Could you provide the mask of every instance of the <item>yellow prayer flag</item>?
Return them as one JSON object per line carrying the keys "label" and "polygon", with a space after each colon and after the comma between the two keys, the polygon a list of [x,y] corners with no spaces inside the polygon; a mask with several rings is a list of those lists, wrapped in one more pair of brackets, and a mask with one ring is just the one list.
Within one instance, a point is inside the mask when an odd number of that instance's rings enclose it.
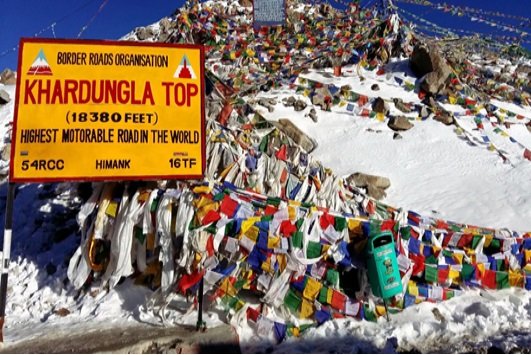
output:
{"label": "yellow prayer flag", "polygon": [[376,305],[375,309],[376,313],[378,316],[382,316],[386,314],[386,311],[385,306],[381,305]]}
{"label": "yellow prayer flag", "polygon": [[526,264],[531,263],[531,250],[526,250],[528,249],[524,250],[525,262]]}
{"label": "yellow prayer flag", "polygon": [[272,273],[274,270],[271,265],[271,261],[269,256],[266,261],[263,262],[261,266],[262,270],[268,273]]}
{"label": "yellow prayer flag", "polygon": [[280,246],[280,237],[278,236],[273,236],[268,238],[268,249],[272,249],[277,248]]}
{"label": "yellow prayer flag", "polygon": [[382,112],[378,112],[376,115],[376,119],[380,122],[384,122],[385,120],[385,114]]}
{"label": "yellow prayer flag", "polygon": [[515,287],[524,287],[524,278],[523,273],[519,270],[509,270],[509,282],[510,286]]}
{"label": "yellow prayer flag", "polygon": [[118,208],[118,203],[115,201],[110,201],[105,211],[106,214],[111,217],[114,218],[116,217]]}
{"label": "yellow prayer flag", "polygon": [[327,300],[327,304],[332,304],[332,298],[334,290],[332,288],[328,288],[327,291],[327,298],[326,296]]}
{"label": "yellow prayer flag", "polygon": [[413,281],[409,281],[408,286],[408,292],[409,294],[414,296],[418,296],[419,294],[418,288],[415,282]]}
{"label": "yellow prayer flag", "polygon": [[460,271],[456,269],[452,268],[452,266],[450,266],[448,278],[452,280],[452,284],[456,284],[456,285],[460,284]]}
{"label": "yellow prayer flag", "polygon": [[349,219],[348,220],[348,229],[352,231],[359,231],[361,227],[362,222],[363,221],[351,218]]}
{"label": "yellow prayer flag", "polygon": [[251,217],[243,221],[242,222],[241,229],[241,233],[245,233],[248,230],[258,221],[260,221],[260,218],[258,217]]}
{"label": "yellow prayer flag", "polygon": [[235,296],[237,292],[236,290],[230,282],[228,277],[224,279],[220,286],[220,289],[226,294],[233,297]]}
{"label": "yellow prayer flag", "polygon": [[477,265],[477,269],[481,272],[480,273],[481,276],[482,278],[485,273],[485,264],[481,263],[475,264]]}
{"label": "yellow prayer flag", "polygon": [[251,49],[248,48],[246,51],[247,56],[252,57],[254,57],[256,53]]}
{"label": "yellow prayer flag", "polygon": [[449,96],[448,99],[450,104],[454,105],[454,103],[455,105],[457,101],[456,97],[452,96]]}
{"label": "yellow prayer flag", "polygon": [[314,311],[314,308],[313,303],[310,302],[303,298],[302,301],[300,313],[300,317],[304,319],[309,318],[313,315]]}
{"label": "yellow prayer flag", "polygon": [[489,247],[493,239],[493,235],[485,235],[485,240],[484,247]]}
{"label": "yellow prayer flag", "polygon": [[286,256],[282,254],[278,254],[277,257],[277,261],[279,268],[279,272],[283,272],[285,269],[287,265],[287,261]]}
{"label": "yellow prayer flag", "polygon": [[197,194],[209,193],[211,191],[211,187],[207,185],[201,185],[203,186],[198,186],[193,189],[193,192]]}
{"label": "yellow prayer flag", "polygon": [[294,206],[289,205],[288,208],[288,212],[289,220],[294,221],[297,215],[297,208]]}
{"label": "yellow prayer flag", "polygon": [[259,234],[259,228],[253,225],[244,233],[245,235],[246,236],[253,241],[256,242]]}
{"label": "yellow prayer flag", "polygon": [[295,337],[299,337],[300,335],[300,329],[298,327],[294,327],[292,330],[292,335]]}
{"label": "yellow prayer flag", "polygon": [[308,299],[314,301],[318,295],[321,288],[322,288],[322,284],[316,280],[310,277],[309,277],[306,284],[305,288],[303,292],[303,296]]}
{"label": "yellow prayer flag", "polygon": [[462,264],[462,263],[464,256],[463,254],[459,253],[455,253],[451,256],[453,256],[454,261],[458,263],[458,264]]}

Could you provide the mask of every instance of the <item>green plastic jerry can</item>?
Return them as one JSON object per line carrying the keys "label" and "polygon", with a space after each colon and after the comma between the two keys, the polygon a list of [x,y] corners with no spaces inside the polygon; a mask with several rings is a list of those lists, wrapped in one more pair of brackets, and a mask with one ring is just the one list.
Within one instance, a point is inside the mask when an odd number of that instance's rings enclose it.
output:
{"label": "green plastic jerry can", "polygon": [[367,258],[368,276],[373,294],[384,299],[387,299],[401,293],[402,291],[402,285],[396,256],[392,232],[386,231],[374,235],[370,237],[367,246]]}

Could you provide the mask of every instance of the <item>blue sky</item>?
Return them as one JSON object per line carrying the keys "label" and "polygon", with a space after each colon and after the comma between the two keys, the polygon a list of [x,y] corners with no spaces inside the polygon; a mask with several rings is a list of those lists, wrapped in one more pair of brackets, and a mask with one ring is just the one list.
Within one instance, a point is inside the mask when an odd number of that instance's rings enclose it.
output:
{"label": "blue sky", "polygon": [[[55,33],[56,38],[76,38],[83,27],[93,20],[80,37],[84,39],[117,39],[136,27],[150,24],[166,16],[171,15],[185,0],[22,0],[1,0],[0,27],[0,70],[6,67],[16,70],[18,50],[13,50],[18,44],[20,37],[32,37],[36,34],[42,38],[53,38]],[[505,34],[509,33],[481,23],[471,22],[468,18],[453,16],[425,6],[411,5],[396,1],[400,7],[423,17],[444,27],[459,28],[479,32]],[[531,18],[531,0],[445,0],[450,4],[473,7]],[[497,21],[504,21],[514,25],[519,22],[498,17],[491,17]],[[380,0],[361,0],[362,4],[373,3]],[[528,25],[524,30],[529,33],[531,38],[531,29]],[[106,4],[101,11],[97,12],[102,4]],[[55,22],[53,31],[49,26]],[[335,0],[330,0],[333,5]],[[528,43],[527,48],[531,47]]]}

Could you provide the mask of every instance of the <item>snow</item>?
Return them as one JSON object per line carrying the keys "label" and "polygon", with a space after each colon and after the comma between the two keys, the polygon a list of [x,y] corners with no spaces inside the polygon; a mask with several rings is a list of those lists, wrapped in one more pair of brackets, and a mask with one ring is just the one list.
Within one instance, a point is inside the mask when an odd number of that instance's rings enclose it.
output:
{"label": "snow", "polygon": [[[333,107],[332,112],[318,111],[318,122],[314,123],[310,118],[304,116],[311,108],[299,113],[279,103],[271,113],[264,109],[259,112],[268,119],[289,118],[308,135],[317,140],[318,147],[312,154],[339,175],[345,177],[356,172],[361,172],[389,177],[392,186],[387,190],[388,196],[383,200],[388,204],[415,211],[421,214],[458,222],[493,228],[507,228],[524,232],[531,229],[531,165],[521,157],[521,149],[506,138],[490,132],[489,137],[511,154],[512,164],[504,164],[501,158],[478,143],[468,143],[457,136],[454,126],[446,126],[430,118],[424,121],[413,121],[414,128],[400,133],[403,139],[393,140],[393,132],[385,123],[351,114],[343,108]],[[349,74],[356,69],[347,67],[345,76],[333,84],[337,86],[349,84],[354,92],[366,93],[369,97],[381,97],[385,99],[401,98],[406,102],[418,103],[418,97],[393,84],[386,83],[372,71],[361,70],[365,81],[361,86],[357,75]],[[514,124],[507,133],[531,150],[531,136],[523,124]],[[473,116],[458,117],[458,122],[472,134],[475,126]],[[304,77],[323,83],[331,83],[333,78],[324,77],[321,73],[313,72]],[[294,94],[288,91],[266,93],[262,96],[275,97],[279,101]],[[458,114],[464,111],[458,105],[443,105],[447,109]],[[370,88],[373,83],[378,83],[380,90],[371,92]],[[506,104],[507,109],[513,109],[516,105]],[[523,113],[531,114],[529,109]]]}
{"label": "snow", "polygon": [[[531,231],[531,164],[520,156],[521,149],[505,137],[498,136],[485,124],[485,129],[495,145],[507,153],[510,163],[504,163],[500,157],[475,140],[465,140],[455,132],[455,126],[446,126],[429,118],[423,121],[415,120],[416,114],[410,116],[414,125],[413,129],[400,133],[403,139],[395,140],[386,123],[352,114],[343,107],[334,106],[330,113],[317,109],[318,123],[305,116],[312,106],[301,112],[282,106],[282,99],[291,96],[311,102],[290,90],[284,89],[261,94],[266,97],[276,97],[278,102],[273,113],[261,107],[260,112],[269,120],[289,118],[306,133],[318,142],[318,148],[312,154],[339,175],[345,177],[357,171],[389,177],[392,183],[384,202],[429,216],[485,227],[506,228],[522,231]],[[157,304],[158,294],[127,279],[109,292],[94,285],[91,289],[79,292],[66,285],[67,258],[77,246],[80,239],[73,234],[58,242],[51,240],[61,225],[52,216],[68,212],[75,205],[66,192],[50,198],[38,199],[40,195],[49,193],[45,185],[20,185],[16,200],[13,250],[9,276],[8,295],[4,333],[6,344],[16,343],[54,331],[83,330],[104,326],[145,323],[156,324],[196,324],[197,313],[183,297],[178,296],[165,308]],[[416,351],[427,352],[461,352],[466,342],[486,342],[501,334],[528,333],[531,328],[531,293],[520,288],[500,291],[469,290],[459,297],[437,304],[425,302],[390,316],[389,323],[382,316],[376,323],[352,319],[334,320],[304,333],[302,339],[292,338],[278,345],[267,341],[268,335],[258,336],[252,326],[238,329],[243,352],[332,353]],[[415,83],[416,79],[409,70],[405,61],[397,61],[385,68],[393,74],[379,76],[373,71],[358,71],[366,79],[361,81],[356,67],[345,67],[341,78],[332,77],[332,70],[311,71],[302,77],[339,86],[350,84],[353,91],[389,100],[399,97],[405,102],[419,103],[416,93],[404,90],[394,78]],[[9,143],[10,127],[14,112],[15,87],[0,85],[0,89],[5,89],[13,100],[0,108],[0,149]],[[204,317],[208,327],[238,319],[239,315],[228,312],[216,305]],[[531,150],[531,135],[525,126],[517,122],[505,131],[524,146]],[[493,100],[496,106],[531,118],[531,108]],[[472,116],[461,116],[457,121],[472,137],[480,139]],[[0,209],[5,210],[6,183],[0,189]],[[497,340],[507,348],[519,339],[508,337]],[[463,113],[461,106],[445,105],[446,109],[456,113]],[[0,160],[0,172],[7,173],[7,162]],[[71,313],[63,317],[55,313],[63,307]],[[49,264],[57,267],[54,272],[46,270]],[[370,89],[375,82],[379,87],[378,92]],[[150,26],[154,31],[158,31],[158,23]],[[391,105],[392,114],[399,112]]]}

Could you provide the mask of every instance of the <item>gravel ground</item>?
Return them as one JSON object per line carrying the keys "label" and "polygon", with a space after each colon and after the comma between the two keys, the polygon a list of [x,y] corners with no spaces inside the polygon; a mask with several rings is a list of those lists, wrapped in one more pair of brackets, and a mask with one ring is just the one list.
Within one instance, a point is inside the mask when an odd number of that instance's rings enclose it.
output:
{"label": "gravel ground", "polygon": [[230,326],[225,325],[209,329],[203,332],[196,332],[194,328],[182,327],[161,328],[146,325],[131,327],[104,329],[97,329],[87,332],[55,333],[45,337],[40,337],[25,341],[18,342],[12,345],[5,344],[1,353],[119,353],[123,354],[130,353],[160,353],[164,354],[173,353],[240,353],[237,336]]}

